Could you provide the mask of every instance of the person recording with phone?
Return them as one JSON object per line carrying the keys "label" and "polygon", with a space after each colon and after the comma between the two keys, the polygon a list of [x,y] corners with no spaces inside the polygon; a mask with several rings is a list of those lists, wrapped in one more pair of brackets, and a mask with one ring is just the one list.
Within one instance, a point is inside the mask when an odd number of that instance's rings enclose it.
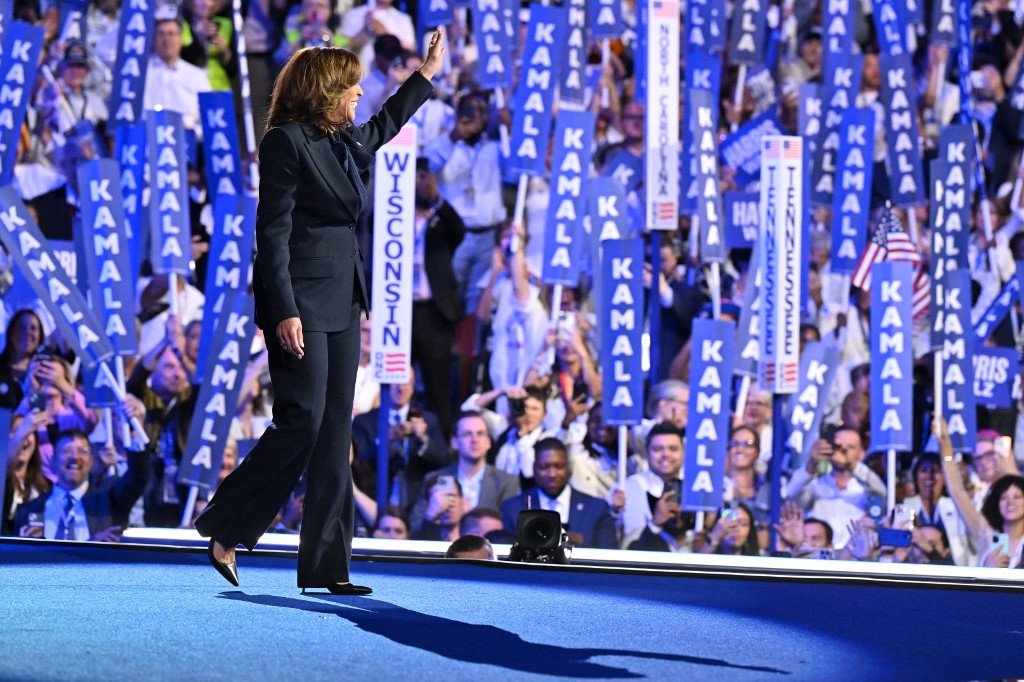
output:
{"label": "person recording with phone", "polygon": [[706,540],[698,551],[705,554],[715,554],[759,556],[761,552],[758,536],[755,526],[753,513],[747,505],[741,502],[732,503],[723,510],[711,529],[706,535]]}
{"label": "person recording with phone", "polygon": [[958,469],[958,464],[946,422],[941,416],[933,422],[933,431],[939,442],[941,463],[950,494],[979,551],[978,566],[1005,568],[1021,568],[1024,552],[1024,477],[1009,473],[997,479],[991,486],[980,511],[976,510]]}
{"label": "person recording with phone", "polygon": [[918,528],[934,528],[940,530],[945,536],[945,544],[949,549],[956,565],[972,565],[976,562],[977,554],[970,542],[969,532],[952,499],[945,495],[945,483],[940,460],[936,454],[924,453],[915,458],[911,467],[911,474],[917,494],[906,498],[901,503],[904,507],[914,510]]}
{"label": "person recording with phone", "polygon": [[24,395],[23,384],[28,373],[32,359],[39,347],[43,344],[45,335],[42,323],[38,315],[30,308],[23,308],[14,313],[7,325],[3,350],[0,354],[0,409],[15,409],[21,402]]}
{"label": "person recording with phone", "polygon": [[628,477],[621,487],[616,487],[610,495],[611,507],[622,509],[617,519],[621,530],[620,546],[624,549],[641,549],[651,551],[689,551],[687,532],[693,527],[692,515],[683,513],[681,509],[683,450],[683,434],[670,423],[662,422],[653,426],[647,435],[646,446],[648,469]]}
{"label": "person recording with phone", "polygon": [[424,513],[424,522],[420,529],[411,536],[415,540],[438,540],[451,542],[458,539],[460,522],[465,512],[465,502],[462,492],[462,488],[455,476],[447,473],[435,472],[427,476],[423,485],[428,502]]}

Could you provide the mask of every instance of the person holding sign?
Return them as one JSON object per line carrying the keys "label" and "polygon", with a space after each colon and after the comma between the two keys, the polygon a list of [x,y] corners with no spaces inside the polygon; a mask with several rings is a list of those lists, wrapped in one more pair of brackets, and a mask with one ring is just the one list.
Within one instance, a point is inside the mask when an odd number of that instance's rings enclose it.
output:
{"label": "person holding sign", "polygon": [[305,470],[307,483],[299,551],[298,584],[301,588],[322,588],[339,595],[368,595],[371,589],[348,582],[354,507],[350,464],[345,456],[351,440],[351,416],[359,352],[359,315],[369,307],[361,254],[353,230],[368,202],[365,181],[376,150],[392,139],[432,93],[431,79],[440,68],[444,51],[443,29],[433,34],[423,64],[364,126],[352,126],[362,89],[359,57],[346,49],[330,47],[306,48],[295,53],[281,71],[274,88],[266,132],[260,145],[261,179],[256,228],[257,255],[253,283],[256,323],[267,332],[270,373],[275,395],[274,422],[243,462],[221,485],[195,526],[204,537],[210,537],[209,560],[230,583],[237,585],[235,546],[255,547]]}

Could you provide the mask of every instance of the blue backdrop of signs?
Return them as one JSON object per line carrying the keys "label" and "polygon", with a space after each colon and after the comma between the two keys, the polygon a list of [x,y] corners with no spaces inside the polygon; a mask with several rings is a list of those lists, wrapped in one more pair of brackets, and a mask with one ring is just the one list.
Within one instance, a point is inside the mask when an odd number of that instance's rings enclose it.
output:
{"label": "blue backdrop of signs", "polygon": [[624,29],[622,14],[622,3],[617,0],[593,0],[587,3],[588,13],[587,23],[590,28],[590,34],[595,39],[615,39],[620,38]]}
{"label": "blue backdrop of signs", "polygon": [[918,139],[919,135],[916,101],[915,78],[911,56],[905,53],[897,55],[882,53],[879,58],[882,80],[881,101],[887,112],[887,123],[888,167],[891,199],[895,206],[907,207],[923,203],[924,196],[922,163]]}
{"label": "blue backdrop of signs", "polygon": [[735,327],[732,321],[697,319],[693,322],[690,382],[690,397],[684,467],[686,474],[683,486],[682,509],[713,511],[722,507],[725,466],[730,429],[732,379]]}
{"label": "blue backdrop of signs", "polygon": [[743,304],[740,312],[735,370],[736,374],[753,378],[757,377],[761,356],[761,333],[763,328],[760,289],[763,285],[763,274],[762,257],[760,253],[762,239],[755,242],[754,250],[749,266],[750,270],[747,276],[747,283],[744,289]]}
{"label": "blue backdrop of signs", "polygon": [[559,77],[567,18],[566,9],[557,7],[533,5],[531,12],[519,83],[513,99],[514,111],[511,147],[510,169],[533,175],[542,175],[546,173],[545,165],[551,128],[555,86]]}
{"label": "blue backdrop of signs", "polygon": [[238,194],[243,191],[243,187],[239,160],[241,156],[238,132],[235,115],[234,96],[231,91],[199,93],[199,104],[203,130],[203,148],[208,192],[211,198],[226,194]]}
{"label": "blue backdrop of signs", "polygon": [[[719,55],[700,52],[687,53],[684,75],[686,97],[690,98],[695,90],[705,90],[712,93],[713,100],[717,102],[721,89],[721,59]],[[694,135],[688,117],[682,116],[680,123],[681,132],[680,140],[683,153],[680,169],[680,212],[686,214],[696,213],[697,207],[697,190],[696,186],[697,154],[694,145]],[[714,107],[712,113],[714,127],[717,131],[719,114],[718,107]]]}
{"label": "blue backdrop of signs", "polygon": [[577,285],[584,251],[582,228],[582,220],[586,206],[585,185],[588,178],[594,116],[592,112],[561,110],[555,128],[554,154],[552,161],[553,182],[546,221],[542,280],[548,284]]}
{"label": "blue backdrop of signs", "polygon": [[847,55],[832,55],[825,61],[824,84],[822,90],[822,100],[823,116],[821,130],[817,143],[813,169],[811,193],[811,203],[816,206],[831,206],[834,187],[834,176],[839,145],[840,133],[843,112],[854,106],[856,96],[860,88],[863,65],[863,55],[851,54]]}
{"label": "blue backdrop of signs", "polygon": [[629,239],[612,239],[602,242],[601,273],[602,277],[601,314],[601,364],[603,385],[603,419],[606,424],[615,425],[638,424],[643,416],[643,381],[641,345],[643,329],[644,296],[643,285],[644,247],[642,237]]}
{"label": "blue backdrop of signs", "polygon": [[1020,357],[1016,349],[1000,347],[977,347],[974,356],[974,395],[977,403],[996,408],[1011,408],[1014,404],[1013,388],[1020,375]]}
{"label": "blue backdrop of signs", "polygon": [[822,103],[819,91],[820,89],[818,83],[802,83],[799,87],[799,99],[797,112],[799,133],[804,136],[812,158],[821,129],[822,111]]}
{"label": "blue backdrop of signs", "polygon": [[747,249],[752,248],[756,239],[760,223],[760,215],[759,206],[760,196],[759,192],[749,192],[731,191],[724,194],[724,208],[726,220],[725,238],[727,249]]}
{"label": "blue backdrop of signs", "polygon": [[120,4],[120,22],[117,45],[120,46],[113,72],[113,83],[108,104],[111,127],[125,123],[134,123],[142,120],[142,109],[148,63],[150,57],[154,18],[157,3],[150,0],[126,0]]}
{"label": "blue backdrop of signs", "polygon": [[877,37],[883,53],[896,55],[906,53],[906,32],[900,14],[900,9],[894,0],[872,0],[873,18]]}
{"label": "blue backdrop of signs", "polygon": [[831,272],[839,274],[853,274],[865,244],[870,205],[873,169],[874,125],[875,116],[872,109],[851,108],[843,113],[840,131],[841,136],[837,161],[836,184],[833,196],[832,217],[832,248],[830,264]]}
{"label": "blue backdrop of signs", "polygon": [[727,34],[727,14],[724,0],[689,0],[686,4],[686,10],[682,43],[688,52],[701,52],[707,54],[720,53],[725,49]]}
{"label": "blue backdrop of signs", "polygon": [[611,177],[599,176],[590,180],[588,195],[588,213],[590,220],[591,236],[598,240],[631,238],[638,235],[639,231],[634,227],[631,234],[630,224],[627,220],[626,196],[621,184]]}
{"label": "blue backdrop of signs", "polygon": [[13,179],[13,172],[19,138],[28,103],[32,97],[39,54],[43,41],[43,28],[13,20],[4,30],[4,41],[2,57],[0,61],[0,136],[0,186],[10,184]]}
{"label": "blue backdrop of signs", "polygon": [[793,468],[802,465],[810,455],[811,448],[819,436],[822,417],[834,376],[840,362],[839,348],[819,342],[811,342],[806,345],[801,356],[799,380],[799,388],[787,400],[786,421],[785,426],[787,434],[786,445],[789,460],[787,468]]}
{"label": "blue backdrop of signs", "polygon": [[693,90],[688,94],[689,116],[697,159],[697,212],[700,217],[700,255],[702,262],[723,262],[727,257],[723,231],[722,202],[719,182],[716,128],[713,113],[718,110],[719,103],[708,90]]}
{"label": "blue backdrop of signs", "polygon": [[976,416],[973,375],[974,369],[972,360],[975,354],[973,334],[968,333],[971,329],[971,280],[969,270],[958,269],[946,273],[942,282],[943,286],[942,345],[941,352],[943,360],[942,377],[943,399],[943,414],[948,424],[950,436],[954,450],[961,452],[973,451],[976,439]]}
{"label": "blue backdrop of signs", "polygon": [[427,0],[418,4],[418,20],[420,28],[419,34],[425,33],[428,29],[439,26],[446,26],[454,22],[455,18],[454,13],[455,4],[449,0]]}
{"label": "blue backdrop of signs", "polygon": [[833,55],[847,55],[853,52],[855,0],[824,0],[823,13],[823,35],[822,39],[823,57],[827,59]]}
{"label": "blue backdrop of signs", "polygon": [[766,8],[762,0],[738,0],[734,7],[729,39],[729,64],[734,65],[741,65],[755,66],[763,62],[767,22]]}
{"label": "blue backdrop of signs", "polygon": [[872,266],[871,283],[871,376],[870,380],[871,402],[871,450],[876,451],[887,450],[908,451],[912,450],[913,422],[913,328],[912,324],[913,268],[909,262],[883,262]]}
{"label": "blue backdrop of signs", "polygon": [[191,256],[191,243],[187,167],[181,114],[167,110],[147,112],[146,123],[147,130],[150,198],[149,211],[151,234],[151,246],[150,257],[154,272],[161,274],[175,273],[184,275],[188,273]]}
{"label": "blue backdrop of signs", "polygon": [[586,5],[588,0],[567,0],[565,4],[568,12],[568,32],[559,85],[559,101],[582,107],[585,103],[586,82],[585,73],[588,57],[587,53],[586,24],[587,16]]}
{"label": "blue backdrop of signs", "polygon": [[766,135],[783,135],[783,128],[774,109],[769,109],[746,123],[734,133],[725,138],[720,147],[721,158],[724,165],[736,171],[735,180],[737,186],[743,188],[759,179],[761,170],[761,139]]}
{"label": "blue backdrop of signs", "polygon": [[147,157],[146,128],[144,122],[132,124],[123,124],[116,129],[114,155],[120,166],[121,189],[129,244],[129,256],[133,290],[141,268],[145,246],[148,242],[148,215],[143,201],[146,184],[145,173],[145,165]]}
{"label": "blue backdrop of signs", "polygon": [[975,325],[974,329],[976,340],[979,347],[992,334],[1006,316],[1013,305],[1018,302],[1022,302],[1022,296],[1024,289],[1022,282],[1024,262],[1017,261],[1017,267],[1016,276],[1010,279]]}
{"label": "blue backdrop of signs", "polygon": [[504,88],[512,84],[510,41],[506,31],[504,15],[506,0],[475,0],[472,13],[473,29],[479,53],[476,71],[476,80],[482,89]]}
{"label": "blue backdrop of signs", "polygon": [[934,0],[933,5],[931,29],[929,35],[929,44],[944,45],[952,48],[958,46],[957,0]]}

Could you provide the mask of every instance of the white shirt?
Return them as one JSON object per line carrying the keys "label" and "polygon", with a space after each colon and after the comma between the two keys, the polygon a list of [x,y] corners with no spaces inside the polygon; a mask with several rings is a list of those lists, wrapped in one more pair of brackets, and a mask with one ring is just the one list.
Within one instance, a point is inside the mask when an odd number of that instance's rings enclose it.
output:
{"label": "white shirt", "polygon": [[433,297],[425,267],[425,243],[427,226],[432,215],[414,216],[414,229],[413,280],[412,298],[416,301],[429,300]]}
{"label": "white shirt", "polygon": [[81,500],[88,490],[88,481],[71,491],[55,486],[45,505],[44,518],[44,538],[49,539],[65,539],[57,537],[57,531],[64,513],[67,497],[71,496],[74,500],[72,511],[71,531],[68,539],[78,541],[88,541],[91,535],[89,529],[85,510]]}
{"label": "white shirt", "polygon": [[525,302],[521,302],[516,298],[512,280],[503,272],[492,288],[495,310],[492,320],[492,353],[489,368],[491,382],[495,389],[506,388],[510,386],[522,386],[527,372],[538,356],[550,324],[547,314],[539,298],[540,288],[529,284],[529,296]]}
{"label": "white shirt", "polygon": [[496,457],[495,467],[512,475],[521,475],[526,478],[532,478],[535,458],[534,447],[539,440],[553,434],[540,427],[523,436],[512,435],[509,439],[499,450]]}
{"label": "white shirt", "polygon": [[482,482],[487,467],[482,465],[477,473],[469,477],[464,477],[460,467],[458,475],[458,480],[462,490],[462,495],[465,502],[465,511],[469,511],[473,509],[478,505]]}
{"label": "white shirt", "polygon": [[211,87],[207,72],[179,58],[173,65],[168,65],[154,54],[150,59],[147,71],[144,99],[144,110],[151,110],[159,108],[182,113],[184,127],[201,134],[201,124],[198,99],[199,92],[209,92]]}
{"label": "white shirt", "polygon": [[548,496],[540,489],[537,490],[539,503],[542,509],[559,512],[562,525],[569,525],[570,504],[571,490],[570,486],[566,485],[556,499]]}
{"label": "white shirt", "polygon": [[373,372],[370,362],[366,366],[359,365],[357,369],[355,385],[355,391],[353,403],[353,417],[366,413],[372,410],[380,394],[380,385],[373,377]]}
{"label": "white shirt", "polygon": [[664,481],[659,475],[648,469],[642,472],[628,477],[622,486],[625,496],[625,505],[619,517],[619,522],[622,527],[622,539],[621,548],[625,549],[640,537],[645,527],[651,526],[653,531],[656,527],[652,525],[653,514],[648,499],[648,494],[659,499],[664,492]]}
{"label": "white shirt", "polygon": [[[406,49],[415,50],[416,46],[416,32],[411,17],[394,7],[377,7],[375,1],[371,0],[367,4],[353,7],[346,12],[344,7],[338,2],[338,13],[344,15],[340,32],[351,39],[360,33],[365,27],[368,13],[372,12],[375,19],[383,25],[387,33],[396,36]],[[374,57],[373,40],[369,40],[359,54],[360,60],[364,69],[368,71]]]}
{"label": "white shirt", "polygon": [[865,514],[869,492],[885,497],[886,491],[885,484],[861,461],[852,470],[852,475],[846,487],[839,490],[833,474],[812,478],[804,466],[796,470],[786,486],[783,495],[786,499],[798,499],[811,516],[825,521],[834,529],[833,544],[836,549],[843,548],[849,539],[848,523],[862,518]]}
{"label": "white shirt", "polygon": [[423,153],[429,160],[431,169],[437,174],[440,193],[462,218],[467,228],[487,227],[498,223],[506,219],[506,211],[502,198],[502,188],[499,143],[483,138],[471,147],[463,139],[453,143],[449,135],[443,135],[432,140],[425,146]]}
{"label": "white shirt", "polygon": [[[179,320],[183,328],[193,321],[202,319],[205,302],[205,295],[190,284],[186,283],[184,291],[178,291]],[[169,312],[169,308],[144,323],[141,328],[139,344],[141,354],[145,354],[162,341],[166,334],[166,322]],[[137,291],[141,295],[148,283],[149,279],[141,278]],[[159,302],[167,304],[169,300],[166,293]],[[200,363],[204,360],[199,358]]]}

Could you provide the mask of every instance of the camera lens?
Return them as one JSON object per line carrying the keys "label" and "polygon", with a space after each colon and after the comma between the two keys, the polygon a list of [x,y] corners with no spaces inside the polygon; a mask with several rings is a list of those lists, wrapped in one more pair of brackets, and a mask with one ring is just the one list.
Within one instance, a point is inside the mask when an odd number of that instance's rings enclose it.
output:
{"label": "camera lens", "polygon": [[543,545],[549,542],[553,537],[553,529],[550,523],[545,519],[534,519],[525,526],[524,533],[526,539],[531,543],[537,545]]}

